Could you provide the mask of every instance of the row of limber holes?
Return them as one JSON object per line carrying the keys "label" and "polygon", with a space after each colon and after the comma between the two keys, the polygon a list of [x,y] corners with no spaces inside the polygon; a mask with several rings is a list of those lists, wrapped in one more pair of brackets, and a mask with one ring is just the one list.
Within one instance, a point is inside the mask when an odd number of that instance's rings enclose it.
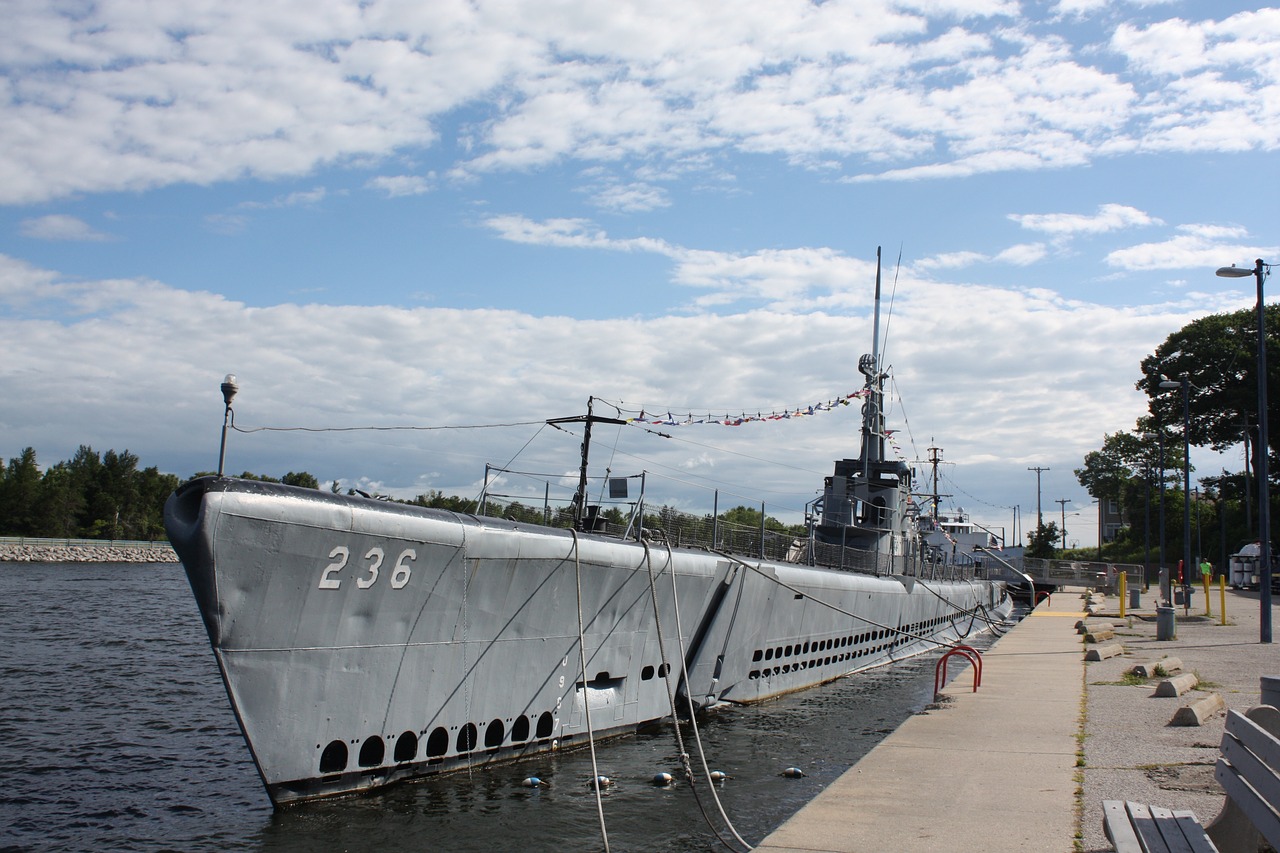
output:
{"label": "row of limber holes", "polygon": [[[333,739],[321,752],[319,770],[322,775],[345,772],[350,761],[350,752],[346,741]],[[387,742],[380,736],[374,735],[364,740],[359,749],[357,763],[360,768],[373,768],[385,764]],[[402,763],[417,760],[419,741],[418,734],[407,730],[396,738],[392,752],[392,763]],[[437,726],[426,740],[426,760],[431,761],[441,760],[448,754],[450,739],[448,729]],[[477,724],[469,722],[458,729],[454,745],[457,755],[474,752],[479,741]],[[499,750],[508,736],[502,719],[494,719],[485,727],[484,750]],[[510,747],[519,747],[530,739],[531,719],[522,715],[516,718],[510,729]],[[553,735],[554,717],[550,712],[544,712],[538,717],[533,736],[535,740],[547,740]],[[641,669],[641,680],[646,681],[658,677],[665,678],[671,668],[665,663],[655,668],[647,665]],[[611,679],[607,673],[599,673],[590,685],[620,683],[621,679]],[[583,687],[580,681],[576,688]]]}
{"label": "row of limber holes", "polygon": [[[350,759],[347,743],[341,740],[334,740],[324,747],[320,757],[319,771],[322,775],[346,771]],[[386,756],[386,741],[380,736],[375,735],[365,739],[360,746],[357,761],[359,768],[371,768],[384,765]],[[392,762],[397,763],[411,762],[418,758],[419,737],[415,732],[407,731],[396,737],[392,753]],[[431,760],[442,759],[448,752],[450,741],[449,731],[443,727],[436,727],[426,741],[426,759]],[[455,743],[458,754],[474,752],[479,741],[477,724],[468,722],[458,730]],[[485,749],[499,749],[506,739],[507,732],[502,719],[493,719],[485,728]],[[529,740],[531,723],[529,716],[522,715],[514,721],[510,731],[510,746],[517,746]],[[550,738],[555,720],[550,712],[543,712],[538,718],[534,735],[535,739]]]}
{"label": "row of limber holes", "polygon": [[[907,642],[912,638],[906,635],[916,635],[950,621],[950,617],[936,617],[897,629],[897,638],[891,643],[825,657],[816,657],[809,660],[751,671],[747,677],[754,679],[804,669],[827,665],[879,652],[887,646]],[[752,659],[755,663],[851,646],[860,646],[866,643],[884,639],[894,632],[889,629],[882,629],[876,631],[797,644],[755,650]]]}

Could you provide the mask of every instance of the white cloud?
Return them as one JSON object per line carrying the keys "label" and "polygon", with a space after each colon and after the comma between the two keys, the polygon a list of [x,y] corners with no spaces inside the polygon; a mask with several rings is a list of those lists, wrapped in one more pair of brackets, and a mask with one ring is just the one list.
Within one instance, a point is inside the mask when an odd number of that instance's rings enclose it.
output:
{"label": "white cloud", "polygon": [[[580,413],[588,395],[652,411],[768,412],[833,398],[858,388],[857,358],[869,345],[870,266],[802,251],[730,259],[709,255],[699,273],[785,294],[792,270],[844,269],[867,293],[860,307],[831,312],[754,311],[725,315],[584,321],[514,312],[281,305],[259,308],[139,280],[76,282],[5,258],[0,265],[0,393],[9,401],[0,435],[8,454],[33,445],[45,465],[70,456],[80,444],[125,449],[180,476],[213,467],[222,403],[217,384],[227,371],[241,379],[235,419],[240,426],[432,426],[521,423],[504,429],[412,432],[233,434],[228,468],[273,473],[306,469],[321,479],[376,483],[395,495],[435,489],[467,494],[487,462],[519,458],[520,470],[568,471],[578,449],[576,436],[538,428],[544,418]],[[1130,428],[1143,405],[1131,382],[1139,359],[1191,317],[1216,307],[1195,296],[1192,305],[1132,310],[1069,302],[1051,294],[901,280],[885,339],[902,401],[889,414],[902,426],[901,444],[909,459],[936,441],[967,468],[964,478],[977,493],[1008,464],[1077,465],[1104,432]],[[609,436],[614,471],[649,469],[652,499],[699,505],[710,499],[691,483],[746,496],[764,494],[780,512],[798,513],[835,460],[848,454],[856,407],[784,426],[681,428],[670,441],[629,429]],[[379,340],[355,358],[334,340]],[[523,479],[508,485],[541,496],[540,486]],[[49,307],[72,319],[49,322]],[[1013,501],[985,492],[994,505]]]}
{"label": "white cloud", "polygon": [[434,189],[434,174],[425,176],[415,175],[378,176],[369,180],[366,184],[367,188],[383,192],[389,197],[399,197],[421,195],[430,192]]}
{"label": "white cloud", "polygon": [[996,255],[995,260],[1017,266],[1027,266],[1040,261],[1047,255],[1047,249],[1043,244],[1035,243],[1033,244],[1020,244],[1007,248]]}
{"label": "white cloud", "polygon": [[1111,266],[1129,270],[1169,269],[1174,270],[1197,268],[1209,271],[1236,263],[1247,266],[1249,259],[1276,256],[1280,251],[1278,246],[1248,246],[1238,242],[1247,235],[1238,228],[1195,224],[1179,227],[1182,233],[1163,241],[1135,245],[1113,251],[1106,256],[1105,262]]}
{"label": "white cloud", "polygon": [[282,196],[278,196],[266,202],[247,201],[241,203],[237,206],[242,209],[278,209],[296,207],[313,207],[323,201],[327,194],[327,190],[321,186],[310,190],[293,192]]}
{"label": "white cloud", "polygon": [[628,252],[646,252],[669,258],[673,263],[672,282],[702,290],[692,304],[702,308],[727,305],[749,300],[782,310],[825,310],[852,297],[855,304],[865,304],[865,298],[848,293],[875,272],[873,264],[849,258],[827,248],[804,248],[734,253],[685,248],[650,238],[616,239],[590,221],[579,219],[555,219],[538,222],[520,216],[508,215],[489,218],[486,222],[501,238],[519,243],[567,248],[581,248]]}
{"label": "white cloud", "polygon": [[636,212],[653,210],[668,207],[672,204],[665,190],[650,184],[637,182],[623,183],[608,182],[589,190],[592,205],[613,212]]}
{"label": "white cloud", "polygon": [[939,271],[959,269],[983,263],[998,263],[1019,266],[1026,266],[1039,262],[1049,253],[1044,244],[1033,244],[1018,244],[1007,248],[993,255],[970,251],[946,253],[922,259],[915,264],[920,270]]}
{"label": "white cloud", "polygon": [[979,252],[969,251],[961,251],[942,254],[919,260],[916,265],[921,269],[938,270],[958,269],[989,261],[989,257]]}
{"label": "white cloud", "polygon": [[67,215],[52,214],[23,220],[20,225],[20,232],[23,236],[42,240],[56,241],[101,242],[111,239],[108,235],[97,230],[79,218]]}
{"label": "white cloud", "polygon": [[1057,237],[1069,237],[1079,234],[1099,234],[1136,227],[1163,224],[1161,220],[1130,206],[1111,203],[1100,205],[1095,215],[1058,213],[1044,214],[1010,214],[1008,218],[1029,230],[1038,231]]}
{"label": "white cloud", "polygon": [[[0,202],[32,202],[81,193],[305,174],[325,164],[377,161],[411,149],[432,149],[456,119],[458,152],[451,174],[540,168],[562,160],[651,168],[654,161],[699,162],[718,151],[769,153],[808,167],[848,169],[855,179],[898,179],[1056,168],[1139,148],[1176,151],[1266,149],[1280,145],[1274,110],[1280,10],[1264,9],[1216,21],[1160,20],[1144,3],[1125,7],[1109,49],[1128,63],[1119,72],[1090,44],[1075,46],[1013,2],[777,4],[734,8],[709,0],[610,3],[433,3],[430,12],[396,1],[173,4],[145,16],[126,4],[97,4],[70,14],[56,4],[27,4],[12,14],[0,43],[6,85],[0,103]],[[629,193],[624,179],[598,201],[624,210],[663,203],[659,195]],[[421,184],[389,179],[372,185],[389,192],[421,190]],[[1073,14],[1092,11],[1087,2],[1059,6]]]}

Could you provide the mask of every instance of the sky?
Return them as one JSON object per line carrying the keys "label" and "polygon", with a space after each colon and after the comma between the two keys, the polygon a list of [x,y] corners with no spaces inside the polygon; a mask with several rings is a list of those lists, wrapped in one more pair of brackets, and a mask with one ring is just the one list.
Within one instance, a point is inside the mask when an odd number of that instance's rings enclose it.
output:
{"label": "sky", "polygon": [[[238,377],[225,469],[273,475],[306,470],[323,482],[405,498],[433,490],[475,498],[491,465],[492,491],[537,502],[571,495],[583,430],[544,421],[586,413],[675,423],[594,427],[591,475],[644,476],[645,500],[699,511],[743,504],[798,522],[836,459],[857,455],[858,405],[825,407],[862,387],[858,356],[871,351],[877,248],[882,247],[881,357],[891,373],[893,448],[932,487],[928,447],[942,448],[941,503],[1009,536],[1065,516],[1069,544],[1097,542],[1096,506],[1072,473],[1109,433],[1131,429],[1145,410],[1138,363],[1170,334],[1197,317],[1253,306],[1254,280],[1215,277],[1217,267],[1280,256],[1280,10],[1233,2],[938,0],[800,2],[489,0],[277,0],[9,0],[0,56],[0,457],[33,447],[43,467],[72,457],[79,446],[124,451],[179,477],[217,469],[225,373]],[[1196,462],[1204,476],[1243,467],[1241,452]]]}

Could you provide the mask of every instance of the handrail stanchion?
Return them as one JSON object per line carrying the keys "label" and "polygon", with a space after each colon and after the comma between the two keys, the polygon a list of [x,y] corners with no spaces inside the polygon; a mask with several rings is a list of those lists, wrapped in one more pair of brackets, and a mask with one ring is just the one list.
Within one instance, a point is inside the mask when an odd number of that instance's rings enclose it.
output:
{"label": "handrail stanchion", "polygon": [[982,662],[981,653],[975,648],[965,645],[958,645],[947,651],[939,660],[935,666],[935,682],[934,695],[937,696],[941,686],[946,682],[947,660],[954,655],[965,657],[972,665],[974,673],[974,680],[972,692],[976,692],[981,683],[982,669]]}

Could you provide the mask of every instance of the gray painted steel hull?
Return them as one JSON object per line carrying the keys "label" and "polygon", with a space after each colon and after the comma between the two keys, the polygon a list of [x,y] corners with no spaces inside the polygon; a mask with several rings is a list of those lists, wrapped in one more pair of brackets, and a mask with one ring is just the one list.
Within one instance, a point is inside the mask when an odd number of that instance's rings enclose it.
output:
{"label": "gray painted steel hull", "polygon": [[[166,505],[166,526],[189,577],[235,712],[271,799],[277,804],[377,787],[394,781],[586,743],[589,723],[596,737],[619,734],[672,714],[672,689],[699,705],[756,702],[924,651],[977,632],[1009,612],[1003,584],[871,576],[784,563],[742,561],[725,555],[641,543],[251,481],[207,477],[183,486]],[[580,663],[579,616],[587,665]]]}

